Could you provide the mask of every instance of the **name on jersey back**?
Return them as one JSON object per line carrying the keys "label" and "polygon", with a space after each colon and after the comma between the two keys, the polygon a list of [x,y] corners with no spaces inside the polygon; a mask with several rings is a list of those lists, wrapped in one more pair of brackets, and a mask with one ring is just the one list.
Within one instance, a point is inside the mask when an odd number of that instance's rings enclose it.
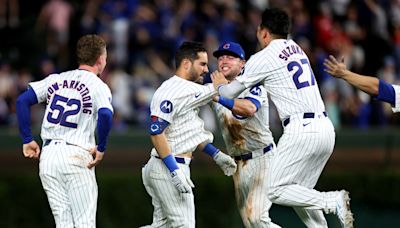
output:
{"label": "name on jersey back", "polygon": [[279,59],[280,58],[286,61],[287,61],[289,57],[295,54],[305,55],[302,49],[297,45],[292,44],[287,46],[282,50],[281,51],[279,55]]}
{"label": "name on jersey back", "polygon": [[85,84],[80,82],[81,81],[69,80],[65,80],[61,83],[57,82],[48,87],[47,92],[47,101],[49,101],[51,97],[54,93],[60,89],[73,89],[79,92],[81,96],[82,104],[82,108],[83,108],[82,112],[88,114],[92,114],[92,98],[91,98],[89,89],[87,88]]}

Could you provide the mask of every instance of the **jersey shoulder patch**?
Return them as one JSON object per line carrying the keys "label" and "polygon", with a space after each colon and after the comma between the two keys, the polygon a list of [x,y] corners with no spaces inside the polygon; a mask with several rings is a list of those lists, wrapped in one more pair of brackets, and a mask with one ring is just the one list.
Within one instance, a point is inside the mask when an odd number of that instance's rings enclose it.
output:
{"label": "jersey shoulder patch", "polygon": [[167,100],[163,100],[160,105],[160,109],[163,113],[167,113],[167,114],[172,112],[173,110],[173,105],[171,101]]}
{"label": "jersey shoulder patch", "polygon": [[256,96],[260,96],[262,95],[262,91],[260,87],[260,84],[258,84],[250,88],[250,93]]}

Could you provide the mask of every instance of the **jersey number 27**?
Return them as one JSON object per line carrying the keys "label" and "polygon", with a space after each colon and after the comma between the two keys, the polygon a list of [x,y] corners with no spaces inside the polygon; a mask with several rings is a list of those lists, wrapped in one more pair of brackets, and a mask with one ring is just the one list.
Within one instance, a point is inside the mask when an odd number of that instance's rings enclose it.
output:
{"label": "jersey number 27", "polygon": [[[81,104],[80,100],[75,99],[71,99],[55,94],[55,95],[50,106],[51,112],[50,110],[47,116],[47,120],[51,123],[55,124],[59,124],[66,127],[73,128],[77,128],[77,124],[75,123],[69,122],[67,121],[67,117],[78,114],[81,108]],[[65,111],[65,106],[71,107],[72,106],[76,106],[71,110]]]}
{"label": "jersey number 27", "polygon": [[[286,66],[290,73],[291,71],[295,70],[294,74],[293,75],[293,80],[297,88],[298,89],[299,89],[313,85],[315,85],[315,77],[312,70],[310,65],[307,59],[305,57],[304,59],[300,59],[300,62],[296,61],[292,61]],[[310,73],[311,77],[310,82],[308,80],[302,81],[301,82],[299,78],[304,72],[303,66],[307,66],[305,68],[306,72],[308,70]]]}

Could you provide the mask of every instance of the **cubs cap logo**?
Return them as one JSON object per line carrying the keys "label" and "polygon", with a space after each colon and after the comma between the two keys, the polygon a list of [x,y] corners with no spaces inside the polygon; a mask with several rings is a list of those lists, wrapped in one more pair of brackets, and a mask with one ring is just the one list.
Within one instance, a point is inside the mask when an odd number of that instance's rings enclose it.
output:
{"label": "cubs cap logo", "polygon": [[245,53],[243,49],[240,44],[233,42],[226,42],[222,44],[221,44],[219,48],[215,51],[213,52],[213,56],[218,58],[219,57],[223,55],[228,55],[237,57],[243,60],[245,60]]}
{"label": "cubs cap logo", "polygon": [[229,49],[230,45],[230,43],[227,43],[223,45],[223,49]]}

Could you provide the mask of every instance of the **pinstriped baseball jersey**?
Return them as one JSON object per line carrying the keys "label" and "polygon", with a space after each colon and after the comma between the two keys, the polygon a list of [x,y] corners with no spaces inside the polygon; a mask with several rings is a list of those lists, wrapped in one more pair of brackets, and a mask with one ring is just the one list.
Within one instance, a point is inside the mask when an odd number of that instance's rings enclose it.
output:
{"label": "pinstriped baseball jersey", "polygon": [[264,87],[260,85],[256,85],[242,92],[237,98],[242,98],[249,97],[259,101],[261,105],[257,112],[254,116],[248,118],[240,116],[234,114],[228,109],[218,103],[213,102],[212,106],[217,115],[224,140],[226,142],[227,152],[230,156],[235,156],[249,153],[267,146],[273,142],[272,134],[269,128],[269,106],[267,93]]}
{"label": "pinstriped baseball jersey", "polygon": [[[216,113],[224,141],[229,155],[234,156],[252,153],[259,151],[271,144],[274,144],[273,137],[269,127],[269,104],[267,94],[265,88],[261,85],[257,85],[243,91],[237,98],[244,98],[248,97],[257,100],[261,105],[253,117],[243,117],[235,115],[228,109],[218,103],[211,103],[212,107]],[[245,227],[271,227],[276,228],[280,227],[272,222],[269,214],[269,210],[272,205],[271,201],[267,197],[267,189],[266,185],[272,151],[269,151],[267,154],[244,161],[237,161],[237,171],[233,176],[237,205]]]}
{"label": "pinstriped baseball jersey", "polygon": [[[165,132],[173,155],[176,155],[194,151],[201,142],[213,142],[213,134],[204,129],[204,122],[198,115],[199,107],[210,102],[216,93],[212,84],[204,85],[200,85],[190,81],[181,78],[177,76],[174,76],[167,80],[158,88],[153,97],[151,104],[151,115],[159,117],[169,122],[169,125]],[[151,155],[157,155],[155,150],[153,150]]]}
{"label": "pinstriped baseball jersey", "polygon": [[[246,64],[244,75],[235,78],[247,87],[260,82],[265,86],[277,108],[281,120],[285,119],[294,114],[310,112],[323,112],[325,108],[312,70],[308,58],[301,48],[292,40],[280,39],[272,41],[267,47],[252,56]],[[269,64],[264,64],[266,59]]]}
{"label": "pinstriped baseball jersey", "polygon": [[393,112],[400,112],[400,86],[396,85],[392,85],[395,91],[395,106],[392,108]]}
{"label": "pinstriped baseball jersey", "polygon": [[111,92],[107,85],[96,75],[88,71],[78,69],[57,74],[53,74],[40,81],[32,82],[29,84],[36,94],[39,103],[46,101],[47,104],[41,131],[41,136],[43,140],[50,139],[62,139],[71,144],[77,145],[86,149],[92,148],[96,145],[94,132],[97,124],[97,111],[101,108],[106,108],[113,110],[111,103]]}

